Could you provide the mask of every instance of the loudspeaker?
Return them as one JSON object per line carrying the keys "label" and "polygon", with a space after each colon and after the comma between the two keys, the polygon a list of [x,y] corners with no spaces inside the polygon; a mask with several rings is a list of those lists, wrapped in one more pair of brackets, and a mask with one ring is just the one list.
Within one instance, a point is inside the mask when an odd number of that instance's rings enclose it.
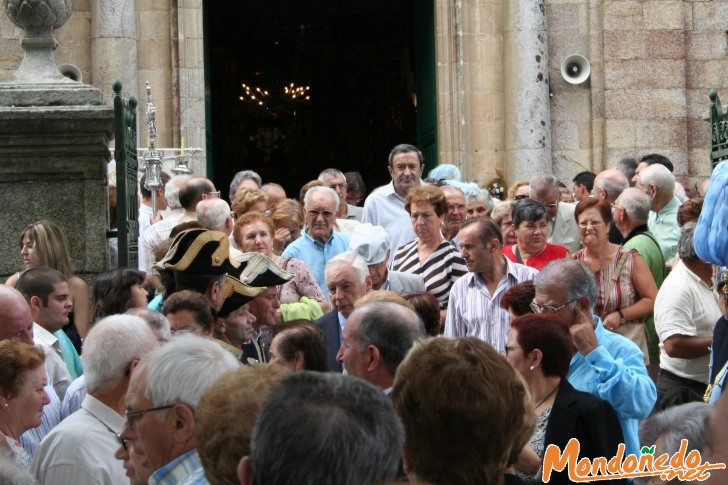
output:
{"label": "loudspeaker", "polygon": [[58,69],[61,74],[73,81],[82,82],[82,75],[80,70],[76,66],[69,64],[65,64],[58,66]]}
{"label": "loudspeaker", "polygon": [[561,75],[566,81],[572,84],[580,84],[586,81],[590,75],[590,63],[586,58],[580,55],[571,55],[564,59],[561,65]]}

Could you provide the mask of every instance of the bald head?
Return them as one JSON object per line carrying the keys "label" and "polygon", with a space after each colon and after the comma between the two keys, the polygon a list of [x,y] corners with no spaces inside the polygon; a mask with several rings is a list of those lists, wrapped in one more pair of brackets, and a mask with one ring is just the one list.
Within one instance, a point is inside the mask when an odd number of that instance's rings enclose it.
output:
{"label": "bald head", "polygon": [[29,306],[22,294],[13,288],[4,285],[0,285],[0,340],[16,339],[24,342],[33,345],[33,320]]}
{"label": "bald head", "polygon": [[629,182],[623,173],[615,169],[609,169],[599,173],[596,177],[594,183],[594,190],[595,196],[610,203],[613,203],[625,188],[629,187]]}

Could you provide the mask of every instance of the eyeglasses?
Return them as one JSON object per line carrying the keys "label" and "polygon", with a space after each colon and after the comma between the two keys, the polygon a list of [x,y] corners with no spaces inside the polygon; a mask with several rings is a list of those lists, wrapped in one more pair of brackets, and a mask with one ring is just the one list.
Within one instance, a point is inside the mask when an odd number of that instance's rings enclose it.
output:
{"label": "eyeglasses", "polygon": [[560,306],[556,307],[552,305],[541,305],[533,301],[529,305],[531,309],[534,313],[548,313],[555,314],[568,305],[578,300],[574,299]]}
{"label": "eyeglasses", "polygon": [[530,197],[527,195],[517,195],[513,198],[516,200],[520,200],[525,199]]}
{"label": "eyeglasses", "polygon": [[623,210],[624,208],[616,204],[617,203],[613,203],[612,202],[611,207],[613,210],[616,209],[621,209]]}
{"label": "eyeglasses", "polygon": [[505,348],[505,354],[508,355],[509,355],[510,352],[520,348],[522,347],[516,346],[510,346],[506,345]]}
{"label": "eyeglasses", "polygon": [[155,411],[159,411],[173,408],[175,405],[172,404],[168,405],[150,408],[134,411],[125,410],[125,414],[129,428],[133,428],[135,422],[141,418],[145,414],[149,412]]}
{"label": "eyeglasses", "polygon": [[219,191],[213,191],[215,192],[211,192],[204,194],[204,197],[205,199],[220,198],[221,192]]}
{"label": "eyeglasses", "polygon": [[596,227],[604,223],[603,221],[599,221],[593,220],[591,221],[580,221],[577,225],[581,228],[587,228],[588,226],[595,227]]}
{"label": "eyeglasses", "polygon": [[341,190],[345,190],[348,186],[349,185],[345,182],[341,183],[334,183],[328,184],[328,187],[332,189],[336,190],[337,188]]}
{"label": "eyeglasses", "polygon": [[451,212],[457,210],[462,210],[466,208],[466,204],[461,204],[452,204],[448,205],[448,211]]}
{"label": "eyeglasses", "polygon": [[330,218],[334,215],[334,211],[323,210],[325,211],[318,210],[314,210],[310,209],[312,210],[307,210],[307,213],[312,216],[315,219],[322,215],[325,218]]}

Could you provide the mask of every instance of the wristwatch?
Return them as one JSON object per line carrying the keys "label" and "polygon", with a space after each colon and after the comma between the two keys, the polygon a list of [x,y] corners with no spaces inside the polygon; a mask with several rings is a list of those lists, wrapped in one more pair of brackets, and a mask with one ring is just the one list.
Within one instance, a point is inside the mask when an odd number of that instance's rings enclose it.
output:
{"label": "wristwatch", "polygon": [[626,323],[626,319],[624,315],[621,310],[619,310],[617,311],[620,317],[620,325],[622,325]]}

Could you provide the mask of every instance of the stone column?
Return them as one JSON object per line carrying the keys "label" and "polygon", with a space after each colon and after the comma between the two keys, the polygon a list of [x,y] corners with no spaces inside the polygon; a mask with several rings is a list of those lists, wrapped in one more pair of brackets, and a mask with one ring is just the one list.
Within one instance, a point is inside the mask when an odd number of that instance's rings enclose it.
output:
{"label": "stone column", "polygon": [[551,148],[551,130],[548,69],[548,51],[545,13],[543,0],[509,0],[504,2],[504,47],[505,109],[505,159],[506,177],[509,183],[541,173],[552,173]]}
{"label": "stone column", "polygon": [[139,99],[143,99],[135,89],[138,85],[137,39],[136,18],[134,0],[93,0],[91,12],[92,16],[91,27],[92,77],[91,82],[102,91],[104,100],[110,103],[113,98],[112,84],[115,79],[120,79],[125,89],[124,97],[135,96]]}

